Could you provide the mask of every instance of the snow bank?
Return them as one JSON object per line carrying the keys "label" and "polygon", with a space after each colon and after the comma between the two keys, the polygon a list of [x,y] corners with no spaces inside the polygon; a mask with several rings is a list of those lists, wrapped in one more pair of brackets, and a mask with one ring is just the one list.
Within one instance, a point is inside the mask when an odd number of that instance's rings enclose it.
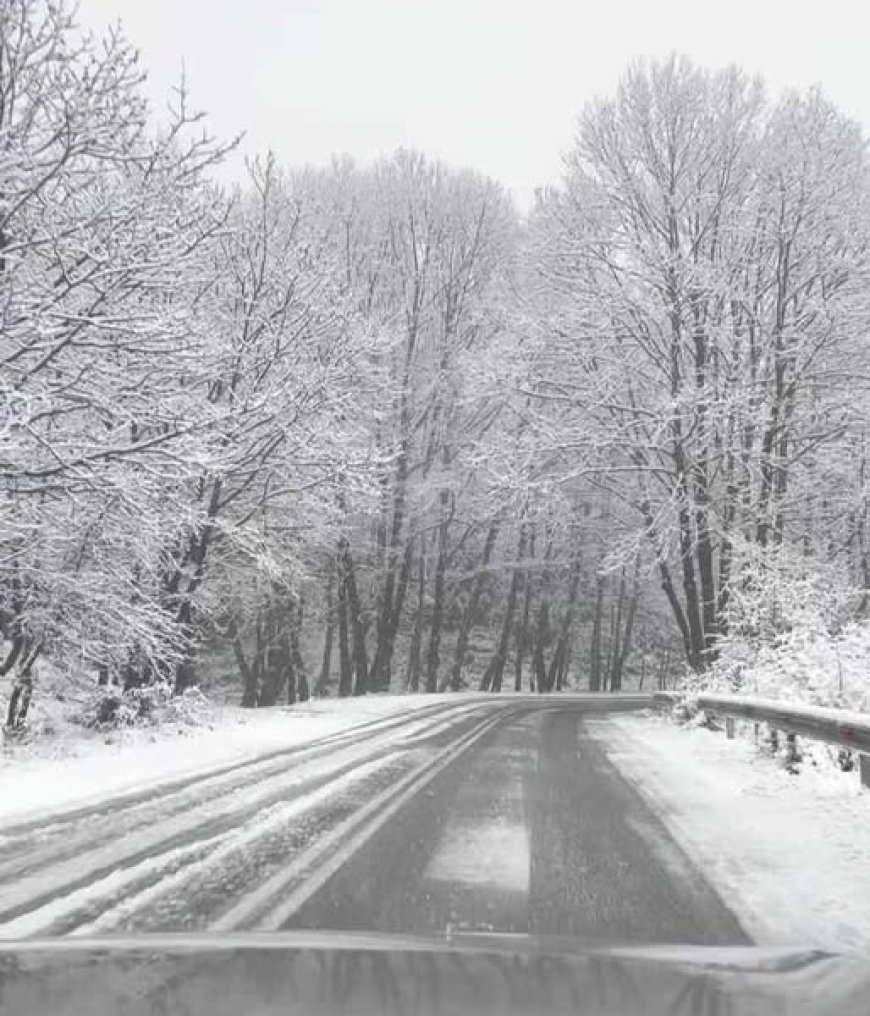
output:
{"label": "snow bank", "polygon": [[215,707],[205,728],[183,726],[127,729],[97,738],[85,730],[68,731],[63,738],[45,739],[0,752],[0,831],[5,823],[75,806],[97,802],[137,788],[150,787],[256,757],[272,750],[304,744],[369,721],[415,711],[438,702],[457,703],[457,695],[382,695],[345,699],[320,699],[289,707],[249,710],[229,706]]}
{"label": "snow bank", "polygon": [[811,946],[839,950],[870,949],[870,793],[861,790],[857,773],[842,773],[833,766],[803,767],[799,776],[789,775],[777,760],[761,755],[749,739],[726,740],[725,736],[702,728],[678,727],[665,718],[623,716],[588,721],[589,732],[603,743],[609,757],[644,796],[758,944]]}

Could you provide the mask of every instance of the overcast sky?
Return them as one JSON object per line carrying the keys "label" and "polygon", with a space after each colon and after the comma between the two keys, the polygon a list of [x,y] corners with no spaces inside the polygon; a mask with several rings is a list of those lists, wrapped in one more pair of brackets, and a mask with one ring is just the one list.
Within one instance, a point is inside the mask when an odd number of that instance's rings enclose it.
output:
{"label": "overcast sky", "polygon": [[[286,163],[323,162],[340,150],[364,160],[404,145],[418,147],[454,163],[474,167],[503,181],[526,207],[536,186],[559,178],[561,154],[570,143],[576,114],[590,97],[612,91],[625,64],[634,56],[664,56],[676,49],[713,68],[732,62],[764,75],[773,88],[821,84],[828,96],[867,127],[870,123],[870,43],[859,0],[791,0],[723,0],[715,5],[697,0],[456,0],[80,0],[80,21],[99,30],[118,19],[143,55],[153,98],[163,98],[184,65],[193,102],[209,112],[213,131],[225,137],[245,131],[244,151],[274,150]],[[239,160],[227,172],[239,174]]]}

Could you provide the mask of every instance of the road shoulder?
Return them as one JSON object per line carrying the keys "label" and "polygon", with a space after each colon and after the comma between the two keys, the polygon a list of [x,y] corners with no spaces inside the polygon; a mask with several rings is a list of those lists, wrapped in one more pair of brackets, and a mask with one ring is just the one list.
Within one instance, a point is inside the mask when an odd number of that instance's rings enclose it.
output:
{"label": "road shoulder", "polygon": [[797,776],[790,775],[773,760],[761,757],[750,740],[727,741],[723,735],[702,729],[686,729],[657,716],[616,716],[589,720],[586,730],[616,767],[649,804],[684,851],[692,858],[756,942],[763,945],[798,945],[850,951],[870,948],[870,794],[861,793],[855,776],[808,770]]}

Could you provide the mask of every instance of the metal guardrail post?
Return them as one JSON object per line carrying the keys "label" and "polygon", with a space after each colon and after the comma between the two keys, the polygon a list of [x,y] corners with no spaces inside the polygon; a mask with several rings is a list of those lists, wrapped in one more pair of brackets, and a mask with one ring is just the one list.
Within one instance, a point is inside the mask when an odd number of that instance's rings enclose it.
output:
{"label": "metal guardrail post", "polygon": [[757,742],[762,733],[761,726],[766,727],[765,740],[773,751],[778,750],[783,736],[785,737],[786,765],[793,771],[800,758],[798,737],[816,740],[839,746],[842,750],[857,753],[862,787],[870,788],[870,714],[834,708],[799,705],[791,706],[778,701],[739,696],[729,696],[703,693],[697,696],[697,704],[706,713],[726,717],[726,732],[728,732],[728,717],[752,721]]}
{"label": "metal guardrail post", "polygon": [[786,736],[786,767],[791,771],[796,771],[795,768],[800,760],[800,755],[797,742],[797,735],[789,732]]}
{"label": "metal guardrail post", "polygon": [[[800,759],[798,736],[829,743],[858,754],[860,777],[862,786],[870,789],[870,714],[825,707],[790,706],[778,701],[738,696],[727,696],[703,693],[697,696],[697,705],[707,717],[724,716],[726,737],[730,739],[736,735],[736,719],[752,722],[756,744],[762,735],[762,723],[766,729],[766,738],[771,749],[775,752],[779,748],[781,734],[786,737],[786,765],[793,768]],[[680,700],[680,694],[657,692],[653,695],[654,704],[662,708],[676,705]]]}

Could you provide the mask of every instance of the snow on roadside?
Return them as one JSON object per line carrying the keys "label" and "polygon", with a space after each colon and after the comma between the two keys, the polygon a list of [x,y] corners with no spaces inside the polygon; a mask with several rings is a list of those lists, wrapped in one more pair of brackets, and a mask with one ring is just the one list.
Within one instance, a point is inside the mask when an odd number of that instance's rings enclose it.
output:
{"label": "snow on roadside", "polygon": [[724,735],[702,728],[679,727],[663,717],[616,716],[587,722],[588,732],[603,744],[609,757],[645,798],[759,945],[801,945],[841,951],[866,950],[870,945],[870,791],[862,791],[857,773],[842,773],[831,767],[804,767],[798,776],[788,774],[777,760],[760,755],[751,739],[727,740]]}
{"label": "snow on roadside", "polygon": [[[415,711],[440,702],[457,704],[457,695],[382,695],[345,699],[319,699],[290,707],[250,710],[227,706],[215,707],[208,727],[144,727],[118,731],[98,738],[83,731],[78,738],[49,739],[18,749],[0,751],[0,834],[5,824],[108,799],[137,788],[151,788],[167,782],[254,758],[273,750],[309,743],[363,723]],[[463,696],[470,704],[474,696]]]}

